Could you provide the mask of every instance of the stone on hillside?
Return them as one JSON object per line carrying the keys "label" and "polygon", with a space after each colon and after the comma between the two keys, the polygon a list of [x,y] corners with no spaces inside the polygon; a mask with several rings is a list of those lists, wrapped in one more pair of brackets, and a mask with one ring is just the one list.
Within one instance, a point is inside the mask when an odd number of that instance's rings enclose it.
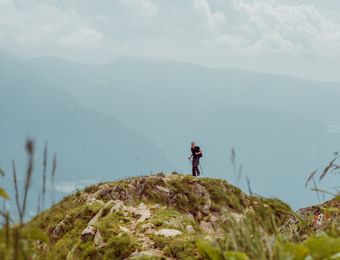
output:
{"label": "stone on hillside", "polygon": [[62,221],[60,222],[59,222],[55,228],[52,233],[52,237],[53,239],[57,239],[64,233],[65,227],[65,223],[66,222]]}
{"label": "stone on hillside", "polygon": [[194,233],[195,232],[194,228],[190,225],[187,225],[185,228],[188,233]]}
{"label": "stone on hillside", "polygon": [[104,206],[105,204],[103,201],[99,200],[92,196],[89,196],[86,200],[87,205],[96,205],[96,204],[100,206]]}
{"label": "stone on hillside", "polygon": [[210,213],[211,203],[210,197],[208,192],[207,191],[205,187],[200,184],[196,182],[194,182],[193,187],[193,191],[197,197],[200,197],[204,199],[204,204],[202,208],[202,212],[204,215],[208,215]]}
{"label": "stone on hillside", "polygon": [[158,191],[168,194],[170,193],[170,190],[167,188],[157,185],[155,187]]}
{"label": "stone on hillside", "polygon": [[127,233],[131,233],[131,232],[128,228],[121,226],[119,226],[120,230],[123,232]]}
{"label": "stone on hillside", "polygon": [[157,249],[149,249],[149,250],[137,252],[134,252],[134,253],[130,255],[129,259],[150,259],[148,258],[153,259],[169,259],[163,256],[163,252]]}
{"label": "stone on hillside", "polygon": [[112,187],[110,194],[111,198],[114,200],[127,200],[131,198],[131,192],[130,194],[129,190],[122,186],[119,185],[117,186]]}
{"label": "stone on hillside", "polygon": [[106,246],[108,244],[106,243],[105,243],[98,229],[97,231],[94,238],[94,246],[98,248],[101,248]]}
{"label": "stone on hillside", "polygon": [[133,214],[137,211],[137,208],[130,206],[128,206],[126,210],[129,212]]}
{"label": "stone on hillside", "polygon": [[147,183],[147,182],[146,178],[139,178],[132,181],[134,182],[130,183],[135,187],[135,191],[134,192],[137,196],[137,197],[141,198],[146,187]]}
{"label": "stone on hillside", "polygon": [[200,227],[202,230],[204,232],[208,234],[213,234],[215,231],[213,227],[212,223],[204,221],[201,221],[200,223]]}
{"label": "stone on hillside", "polygon": [[141,217],[137,220],[137,224],[143,222],[151,217],[151,213],[150,210],[146,209],[144,210],[137,210],[135,213],[135,215],[139,215]]}
{"label": "stone on hillside", "polygon": [[238,223],[240,223],[240,222],[244,217],[244,215],[233,212],[231,212],[229,213],[234,220]]}
{"label": "stone on hillside", "polygon": [[102,198],[110,194],[111,190],[111,186],[108,184],[104,184],[99,187],[98,191],[96,191],[93,195],[94,198]]}
{"label": "stone on hillside", "polygon": [[135,210],[134,215],[139,216],[141,217],[137,220],[137,224],[143,222],[151,217],[151,213],[150,211],[144,203],[141,203],[138,207],[136,211]]}
{"label": "stone on hillside", "polygon": [[206,204],[202,207],[202,213],[206,215],[208,215],[210,212],[210,205]]}
{"label": "stone on hillside", "polygon": [[66,215],[64,219],[60,222],[59,222],[55,228],[52,233],[52,237],[53,239],[57,239],[65,232],[65,228],[68,222],[69,223],[71,221],[71,217],[70,215]]}
{"label": "stone on hillside", "polygon": [[115,205],[115,201],[111,200],[109,200],[109,201],[105,203],[104,207],[103,207],[105,210],[110,209]]}
{"label": "stone on hillside", "polygon": [[193,192],[198,196],[205,196],[205,195],[207,192],[205,188],[205,187],[200,184],[196,182],[194,182],[193,188]]}
{"label": "stone on hillside", "polygon": [[101,208],[97,214],[88,222],[88,226],[92,226],[96,225],[96,224],[102,216],[104,208]]}
{"label": "stone on hillside", "polygon": [[147,207],[144,203],[140,203],[137,209],[139,210],[143,210],[147,209]]}
{"label": "stone on hillside", "polygon": [[190,213],[187,213],[186,215],[191,221],[195,221],[195,220],[194,216]]}
{"label": "stone on hillside", "polygon": [[156,231],[154,230],[156,229],[150,228],[144,231],[145,236],[146,235],[152,234]]}
{"label": "stone on hillside", "polygon": [[156,235],[168,237],[174,237],[182,234],[182,232],[178,230],[174,229],[162,229],[154,233],[156,234]]}
{"label": "stone on hillside", "polygon": [[113,212],[117,212],[123,209],[124,207],[125,206],[123,201],[117,200],[110,210],[110,214],[115,213]]}
{"label": "stone on hillside", "polygon": [[142,225],[141,226],[141,230],[144,231],[148,229],[153,229],[157,227],[152,223],[147,223]]}
{"label": "stone on hillside", "polygon": [[150,207],[151,210],[152,208],[152,210],[160,208],[160,204],[156,204]]}
{"label": "stone on hillside", "polygon": [[81,234],[81,240],[84,241],[84,242],[93,240],[96,234],[96,228],[95,228],[92,226],[87,226],[83,231]]}

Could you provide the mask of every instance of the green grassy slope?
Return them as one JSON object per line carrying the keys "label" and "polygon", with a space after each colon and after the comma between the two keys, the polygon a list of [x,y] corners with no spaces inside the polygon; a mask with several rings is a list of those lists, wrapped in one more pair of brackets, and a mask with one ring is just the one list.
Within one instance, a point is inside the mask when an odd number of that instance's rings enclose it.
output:
{"label": "green grassy slope", "polygon": [[[335,257],[340,247],[338,235],[335,230],[323,229],[323,235],[317,237],[316,230],[307,219],[301,218],[291,211],[290,207],[279,200],[250,196],[223,180],[204,178],[200,178],[174,173],[167,175],[161,174],[150,176],[133,178],[90,186],[67,197],[50,209],[42,213],[26,224],[22,231],[26,246],[26,253],[36,259],[305,259],[309,255],[316,259],[338,259],[336,258],[323,258],[330,256]],[[333,209],[334,220],[339,211],[338,197],[326,209]],[[310,230],[292,239],[293,226]]]}

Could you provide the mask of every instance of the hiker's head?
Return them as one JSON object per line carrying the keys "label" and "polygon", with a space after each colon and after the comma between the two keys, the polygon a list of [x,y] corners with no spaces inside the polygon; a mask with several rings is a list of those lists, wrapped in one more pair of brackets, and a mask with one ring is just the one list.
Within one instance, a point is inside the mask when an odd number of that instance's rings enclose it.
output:
{"label": "hiker's head", "polygon": [[196,143],[195,142],[191,142],[191,147],[193,147],[193,149],[196,145]]}

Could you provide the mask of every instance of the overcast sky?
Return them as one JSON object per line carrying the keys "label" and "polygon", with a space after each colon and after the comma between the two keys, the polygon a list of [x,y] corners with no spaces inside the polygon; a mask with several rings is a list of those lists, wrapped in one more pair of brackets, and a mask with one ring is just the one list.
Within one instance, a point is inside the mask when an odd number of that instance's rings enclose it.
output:
{"label": "overcast sky", "polygon": [[334,0],[125,0],[0,0],[0,49],[11,51],[26,56],[57,56],[80,62],[97,63],[108,62],[116,57],[129,56],[176,60],[216,67],[235,67],[279,74],[287,74],[311,79],[340,81],[340,0]]}

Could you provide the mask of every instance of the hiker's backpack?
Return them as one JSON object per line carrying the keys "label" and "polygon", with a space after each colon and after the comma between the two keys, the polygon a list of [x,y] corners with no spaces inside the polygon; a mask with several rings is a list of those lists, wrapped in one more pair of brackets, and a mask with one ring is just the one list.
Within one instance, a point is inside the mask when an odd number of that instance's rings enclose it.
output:
{"label": "hiker's backpack", "polygon": [[198,156],[199,158],[203,157],[203,152],[200,148],[200,152],[201,152]]}

